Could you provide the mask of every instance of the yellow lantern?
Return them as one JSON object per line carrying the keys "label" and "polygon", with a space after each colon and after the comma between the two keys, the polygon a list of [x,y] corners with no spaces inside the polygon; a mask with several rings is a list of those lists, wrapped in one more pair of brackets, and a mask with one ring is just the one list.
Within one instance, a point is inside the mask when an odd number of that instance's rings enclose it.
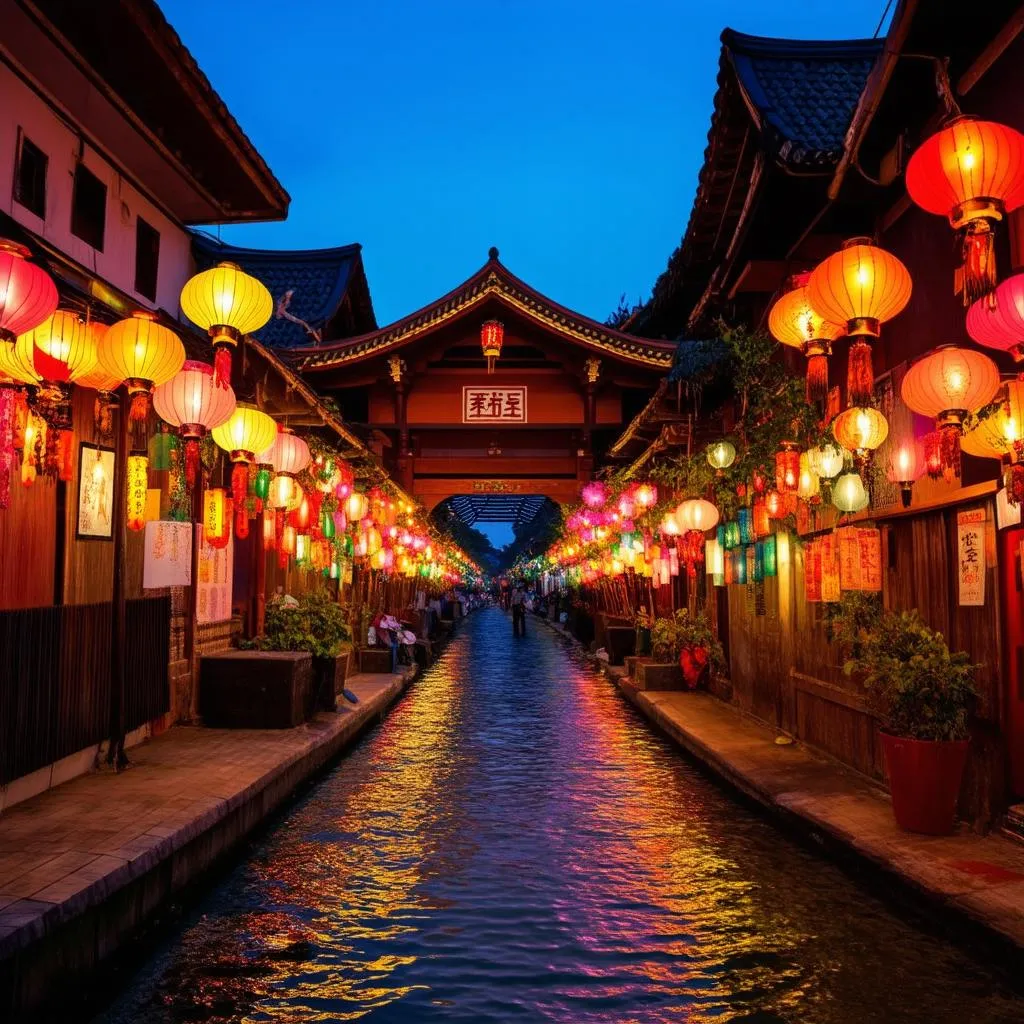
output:
{"label": "yellow lantern", "polygon": [[224,488],[210,488],[205,491],[203,497],[203,528],[205,541],[212,546],[219,546],[219,540],[226,534],[226,516],[227,494]]}
{"label": "yellow lantern", "polygon": [[818,475],[811,469],[809,453],[804,451],[800,456],[799,465],[799,480],[797,495],[800,499],[810,502],[815,500],[819,497],[820,489],[820,481]]}
{"label": "yellow lantern", "polygon": [[851,513],[859,511],[866,507],[869,502],[869,497],[862,478],[859,473],[848,473],[839,477],[833,489],[833,503],[842,513]]}
{"label": "yellow lantern", "polygon": [[111,377],[125,382],[131,401],[129,417],[134,422],[145,420],[149,409],[149,396],[154,387],[172,379],[184,365],[185,351],[181,341],[174,332],[158,323],[155,315],[148,312],[137,312],[113,325],[98,339],[97,354],[99,367]]}
{"label": "yellow lantern", "polygon": [[357,522],[365,517],[369,509],[369,502],[365,495],[355,491],[353,491],[345,501],[344,511],[347,519],[351,522]]}
{"label": "yellow lantern", "polygon": [[97,363],[97,335],[90,330],[78,314],[69,310],[57,310],[52,316],[32,330],[20,336],[15,344],[25,361],[31,361],[36,375],[53,385],[60,385],[76,381],[94,369]]}
{"label": "yellow lantern", "polygon": [[833,423],[833,434],[841,446],[854,454],[855,460],[863,464],[869,460],[871,455],[885,440],[888,435],[888,423],[882,412],[870,407],[853,407],[842,412]]}
{"label": "yellow lantern", "polygon": [[262,452],[274,442],[277,434],[276,422],[271,417],[250,403],[238,403],[234,412],[227,421],[213,428],[211,433],[218,446],[228,453],[233,462],[255,462],[256,453]]}
{"label": "yellow lantern", "polygon": [[279,474],[274,476],[271,482],[268,501],[271,507],[292,511],[298,508],[304,495],[302,488],[294,476],[287,474]]}
{"label": "yellow lantern", "polygon": [[722,440],[708,445],[706,449],[706,457],[710,466],[720,474],[732,465],[735,460],[736,454],[735,446],[730,441]]}
{"label": "yellow lantern", "polygon": [[223,262],[194,276],[183,287],[180,298],[181,307],[186,316],[202,329],[208,332],[215,350],[215,378],[218,383],[231,384],[231,351],[243,335],[255,332],[266,324],[273,313],[273,300],[269,291],[258,279],[246,273],[234,263]]}
{"label": "yellow lantern", "polygon": [[148,455],[134,453],[128,456],[126,469],[127,497],[126,517],[128,530],[139,531],[143,529],[146,521],[148,490]]}

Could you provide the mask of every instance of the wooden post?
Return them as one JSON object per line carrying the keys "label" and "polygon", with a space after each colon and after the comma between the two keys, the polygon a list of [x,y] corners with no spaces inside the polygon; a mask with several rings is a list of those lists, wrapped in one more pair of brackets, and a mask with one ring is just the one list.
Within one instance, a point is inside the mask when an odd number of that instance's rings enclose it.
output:
{"label": "wooden post", "polygon": [[124,697],[126,629],[125,566],[127,479],[126,469],[129,440],[129,401],[126,391],[119,404],[118,423],[115,433],[114,474],[112,521],[113,563],[110,651],[110,677],[111,681],[107,762],[118,771],[127,764],[124,748]]}
{"label": "wooden post", "polygon": [[265,622],[266,594],[266,554],[264,534],[264,510],[257,519],[258,527],[253,545],[255,562],[253,578],[254,596],[251,629],[251,636],[257,636],[263,633]]}

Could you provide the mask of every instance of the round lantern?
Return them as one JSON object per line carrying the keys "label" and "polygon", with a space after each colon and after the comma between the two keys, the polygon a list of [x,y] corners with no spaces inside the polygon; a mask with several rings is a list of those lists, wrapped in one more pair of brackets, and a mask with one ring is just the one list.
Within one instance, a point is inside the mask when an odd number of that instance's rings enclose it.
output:
{"label": "round lantern", "polygon": [[797,492],[800,480],[800,454],[798,446],[794,442],[784,441],[775,457],[776,475],[776,487],[778,491],[784,494]]}
{"label": "round lantern", "polygon": [[235,510],[235,534],[241,539],[248,537],[248,515],[246,505],[246,498],[248,487],[248,464],[256,461],[256,452],[262,452],[272,444],[277,432],[276,422],[268,415],[250,403],[237,403],[234,411],[228,419],[210,431],[216,444],[227,452],[234,464],[232,472],[232,494]]}
{"label": "round lantern", "polygon": [[1012,504],[1019,505],[1024,499],[1024,397],[1024,382],[1016,379],[1007,383],[1000,391],[990,413],[979,421],[973,430],[961,439],[962,450],[978,456],[999,458],[1011,465],[1006,475],[1007,497]]}
{"label": "round lantern", "polygon": [[820,263],[811,274],[807,286],[809,299],[815,310],[830,322],[843,324],[852,340],[848,362],[847,401],[850,406],[867,406],[872,398],[874,381],[869,340],[879,337],[881,324],[897,315],[909,301],[912,287],[910,275],[906,268],[895,256],[875,246],[866,238],[855,238],[846,242],[841,250]]}
{"label": "round lantern", "polygon": [[658,493],[655,485],[646,483],[635,485],[632,491],[632,498],[636,509],[643,511],[653,507],[657,502]]}
{"label": "round lantern", "polygon": [[771,334],[779,342],[799,349],[808,359],[806,393],[808,402],[823,402],[827,396],[828,386],[828,358],[831,353],[831,342],[844,334],[844,326],[828,321],[816,311],[810,300],[807,286],[810,274],[800,274],[791,279],[789,289],[774,304],[769,312],[768,327]]}
{"label": "round lantern", "polygon": [[913,364],[902,380],[901,393],[903,401],[912,411],[924,416],[934,417],[940,435],[942,467],[959,476],[960,454],[960,439],[965,418],[991,401],[998,389],[1000,382],[998,368],[990,358],[978,352],[953,346],[943,346]]}
{"label": "round lantern", "polygon": [[[297,492],[301,501],[302,489],[294,478],[309,466],[311,456],[307,442],[298,436],[288,427],[278,425],[272,443],[257,456],[257,462],[271,466],[276,474],[270,484],[274,494],[270,502],[277,507],[286,507],[292,503]],[[292,484],[286,483],[289,478]]]}
{"label": "round lantern", "polygon": [[947,217],[953,229],[961,233],[963,262],[963,293],[965,305],[991,292],[998,279],[995,260],[994,227],[1009,212],[1024,204],[1024,135],[1010,127],[960,114],[948,122],[944,128],[926,140],[914,153],[907,165],[906,186],[910,198],[926,211]]}
{"label": "round lantern", "polygon": [[92,320],[86,326],[86,330],[90,332],[96,349],[97,361],[93,368],[76,380],[77,386],[98,392],[94,401],[94,427],[99,434],[106,437],[112,433],[113,425],[112,412],[115,405],[115,394],[122,380],[107,371],[98,363],[99,345],[101,340],[106,333],[108,326],[98,321]]}
{"label": "round lantern", "polygon": [[487,361],[487,373],[493,373],[495,360],[500,357],[503,345],[504,335],[504,327],[501,321],[492,319],[484,322],[481,326],[480,336],[482,352]]}
{"label": "round lantern", "polygon": [[925,460],[922,446],[913,437],[894,441],[891,447],[890,454],[886,470],[888,480],[899,487],[903,508],[910,507],[913,484],[925,471]]}
{"label": "round lantern", "polygon": [[721,474],[735,462],[736,453],[735,447],[730,441],[722,440],[708,445],[706,449],[706,455],[709,465]]}
{"label": "round lantern", "polygon": [[353,491],[345,501],[344,508],[346,517],[350,523],[355,523],[364,518],[369,510],[369,501],[362,493]]}
{"label": "round lantern", "polygon": [[298,508],[304,496],[303,489],[294,476],[287,474],[278,474],[272,478],[269,489],[268,502],[273,508],[286,511],[293,511]]}
{"label": "round lantern", "polygon": [[810,449],[807,453],[810,468],[821,480],[830,481],[841,473],[845,465],[845,455],[842,448],[829,444],[824,444],[818,447]]}
{"label": "round lantern", "polygon": [[13,346],[17,337],[35,328],[55,312],[59,299],[57,289],[52,279],[43,269],[27,261],[32,252],[24,246],[6,239],[0,239],[0,350],[6,345]]}
{"label": "round lantern", "polygon": [[273,313],[273,300],[269,291],[258,279],[246,273],[233,263],[223,262],[192,277],[182,289],[180,300],[182,310],[191,321],[209,334],[215,351],[215,382],[222,386],[229,386],[231,381],[231,352],[242,336],[257,331],[268,322]]}
{"label": "round lantern", "polygon": [[153,388],[170,380],[182,367],[185,361],[185,351],[181,341],[174,332],[158,323],[154,314],[146,312],[136,312],[131,316],[112,325],[98,341],[98,362],[101,369],[111,376],[125,382],[131,400],[129,416],[135,423],[146,419],[149,407],[149,396]]}
{"label": "round lantern", "polygon": [[966,329],[971,338],[980,345],[1008,353],[1017,362],[1024,361],[1024,273],[1018,273],[1002,281],[991,295],[977,300],[969,307],[966,318]]}
{"label": "round lantern", "polygon": [[845,474],[839,477],[834,486],[832,498],[835,507],[845,514],[853,513],[868,507],[869,497],[860,474],[855,472]]}
{"label": "round lantern", "polygon": [[719,520],[719,512],[715,505],[703,499],[689,499],[682,502],[675,510],[674,517],[681,532],[698,531],[703,533],[716,527]]}
{"label": "round lantern", "polygon": [[57,310],[41,324],[17,338],[16,346],[25,361],[31,361],[36,375],[50,384],[58,386],[78,380],[96,367],[98,359],[96,337],[77,313],[67,310]]}
{"label": "round lantern", "polygon": [[809,453],[804,451],[799,458],[799,480],[797,492],[797,496],[804,501],[813,502],[820,500],[820,482],[818,474],[813,471],[811,467]]}
{"label": "round lantern", "polygon": [[849,408],[838,415],[832,425],[833,434],[841,446],[852,453],[858,465],[863,466],[870,458],[872,453],[885,441],[888,434],[888,422],[881,412],[871,407],[861,408]]}
{"label": "round lantern", "polygon": [[185,463],[187,484],[190,489],[194,486],[200,459],[199,443],[208,431],[226,422],[235,411],[236,399],[232,389],[215,386],[213,379],[213,366],[197,361],[186,361],[180,371],[169,381],[155,388],[153,394],[153,406],[158,416],[172,426],[178,428],[178,433],[185,441]]}

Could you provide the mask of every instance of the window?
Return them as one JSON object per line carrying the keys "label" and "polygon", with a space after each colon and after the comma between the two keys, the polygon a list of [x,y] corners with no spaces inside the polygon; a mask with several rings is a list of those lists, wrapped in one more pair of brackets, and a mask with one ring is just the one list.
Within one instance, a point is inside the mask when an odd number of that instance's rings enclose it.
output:
{"label": "window", "polygon": [[46,179],[48,156],[23,134],[20,134],[14,189],[14,197],[17,202],[39,217],[45,219],[46,195]]}
{"label": "window", "polygon": [[142,218],[137,216],[136,226],[135,291],[149,299],[156,301],[160,238],[159,232]]}
{"label": "window", "polygon": [[73,191],[71,229],[73,234],[84,241],[95,249],[102,251],[104,247],[106,200],[107,190],[105,185],[80,162],[75,168]]}

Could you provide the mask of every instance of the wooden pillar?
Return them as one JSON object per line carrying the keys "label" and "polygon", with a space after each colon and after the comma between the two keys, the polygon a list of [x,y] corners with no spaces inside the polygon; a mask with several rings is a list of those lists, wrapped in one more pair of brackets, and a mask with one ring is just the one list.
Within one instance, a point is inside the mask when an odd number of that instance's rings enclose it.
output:
{"label": "wooden pillar", "polygon": [[115,435],[114,474],[112,521],[113,563],[110,653],[110,676],[109,737],[107,761],[118,770],[128,762],[124,752],[124,696],[126,627],[125,571],[127,474],[126,469],[129,440],[129,400],[125,392],[121,398]]}

